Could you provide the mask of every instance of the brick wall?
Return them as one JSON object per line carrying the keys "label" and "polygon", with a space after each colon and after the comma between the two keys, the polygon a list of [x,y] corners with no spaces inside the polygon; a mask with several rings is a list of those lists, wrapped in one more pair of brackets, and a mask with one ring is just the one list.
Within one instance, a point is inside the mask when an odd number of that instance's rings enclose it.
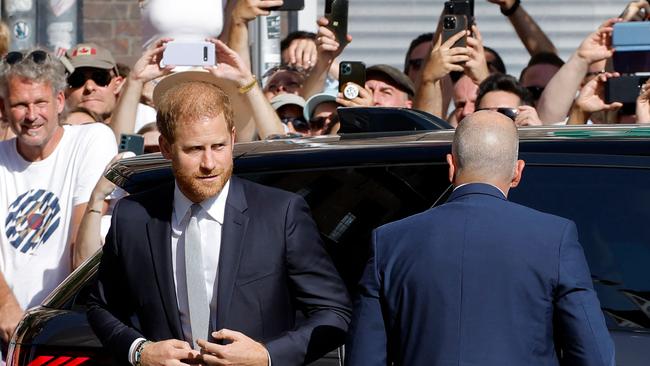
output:
{"label": "brick wall", "polygon": [[117,61],[132,66],[142,53],[141,43],[140,12],[137,0],[83,0],[83,40],[87,42],[94,42],[108,48],[113,54]]}

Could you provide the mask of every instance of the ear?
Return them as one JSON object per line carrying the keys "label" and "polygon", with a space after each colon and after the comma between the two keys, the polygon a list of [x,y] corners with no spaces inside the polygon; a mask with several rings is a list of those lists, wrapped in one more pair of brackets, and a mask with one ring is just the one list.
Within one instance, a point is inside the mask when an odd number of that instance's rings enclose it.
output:
{"label": "ear", "polygon": [[172,151],[171,145],[163,135],[161,134],[159,137],[159,145],[161,153],[165,159],[170,160],[172,160],[172,156],[171,149]]}
{"label": "ear", "polygon": [[56,94],[55,98],[57,102],[57,107],[56,105],[57,110],[57,114],[61,114],[63,112],[65,105],[65,96],[63,91],[61,91]]}
{"label": "ear", "polygon": [[124,84],[124,79],[122,76],[118,76],[114,78],[112,82],[113,82],[115,83],[115,87],[114,94],[117,95],[119,94]]}
{"label": "ear", "polygon": [[235,143],[236,139],[236,129],[233,125],[233,127],[231,131],[231,151],[234,150]]}
{"label": "ear", "polygon": [[520,182],[522,178],[523,171],[525,166],[525,162],[522,160],[517,160],[514,177],[512,179],[510,183],[510,187],[513,188],[517,187]]}
{"label": "ear", "polygon": [[405,102],[406,108],[412,109],[413,105],[413,101],[411,99],[407,99],[406,104]]}
{"label": "ear", "polygon": [[449,166],[449,171],[448,176],[450,183],[454,183],[454,178],[456,171],[456,164],[454,158],[452,154],[447,154],[446,157],[447,162]]}

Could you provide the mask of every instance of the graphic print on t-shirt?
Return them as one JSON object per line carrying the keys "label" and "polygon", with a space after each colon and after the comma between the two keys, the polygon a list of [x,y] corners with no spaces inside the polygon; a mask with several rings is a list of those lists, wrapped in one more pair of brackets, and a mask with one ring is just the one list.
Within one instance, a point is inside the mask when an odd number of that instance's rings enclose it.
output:
{"label": "graphic print on t-shirt", "polygon": [[24,253],[34,250],[46,241],[57,228],[60,222],[60,207],[58,197],[51,192],[41,189],[36,190],[32,189],[19,196],[9,207],[8,214],[5,222],[6,236],[13,247]]}

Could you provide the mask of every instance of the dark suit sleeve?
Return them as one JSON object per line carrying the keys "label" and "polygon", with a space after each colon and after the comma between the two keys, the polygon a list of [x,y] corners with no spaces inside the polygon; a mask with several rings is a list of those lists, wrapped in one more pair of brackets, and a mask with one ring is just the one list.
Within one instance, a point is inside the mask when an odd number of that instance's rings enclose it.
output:
{"label": "dark suit sleeve", "polygon": [[607,329],[599,301],[593,288],[590,272],[581,246],[578,241],[577,231],[574,222],[569,222],[566,226],[559,252],[558,284],[555,297],[556,307],[556,337],[560,342],[559,347],[562,351],[562,365],[614,365],[614,347],[609,333]]}
{"label": "dark suit sleeve", "polygon": [[297,328],[278,337],[265,344],[274,365],[299,365],[313,361],[343,343],[349,324],[351,313],[350,301],[344,284],[323,245],[317,228],[312,218],[306,202],[300,196],[293,196],[288,204],[285,219],[286,266],[292,293],[297,304],[306,314],[307,319],[300,323]]}
{"label": "dark suit sleeve", "polygon": [[125,288],[127,281],[124,277],[124,270],[119,259],[119,252],[116,233],[118,229],[121,200],[116,206],[114,210],[110,229],[104,246],[102,250],[102,256],[98,271],[98,275],[88,301],[88,320],[92,328],[104,346],[109,348],[117,361],[128,364],[128,352],[133,341],[143,335],[125,324],[133,312],[130,305],[128,293]]}
{"label": "dark suit sleeve", "polygon": [[378,236],[378,231],[374,230],[372,237],[371,254],[359,284],[359,294],[354,303],[354,309],[350,332],[346,346],[346,365],[351,366],[387,365],[387,337],[380,299],[380,292],[381,286],[376,264]]}

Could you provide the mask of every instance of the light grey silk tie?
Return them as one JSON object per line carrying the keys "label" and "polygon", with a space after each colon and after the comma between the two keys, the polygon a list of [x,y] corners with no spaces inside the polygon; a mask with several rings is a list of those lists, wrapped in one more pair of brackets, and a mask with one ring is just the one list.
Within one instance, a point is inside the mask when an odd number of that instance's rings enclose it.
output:
{"label": "light grey silk tie", "polygon": [[203,257],[201,245],[201,236],[197,216],[201,209],[200,204],[193,204],[191,207],[191,215],[185,233],[185,257],[186,275],[187,295],[193,348],[198,350],[199,348],[195,341],[199,339],[207,339],[209,324],[209,315],[210,311],[207,296],[204,272]]}

